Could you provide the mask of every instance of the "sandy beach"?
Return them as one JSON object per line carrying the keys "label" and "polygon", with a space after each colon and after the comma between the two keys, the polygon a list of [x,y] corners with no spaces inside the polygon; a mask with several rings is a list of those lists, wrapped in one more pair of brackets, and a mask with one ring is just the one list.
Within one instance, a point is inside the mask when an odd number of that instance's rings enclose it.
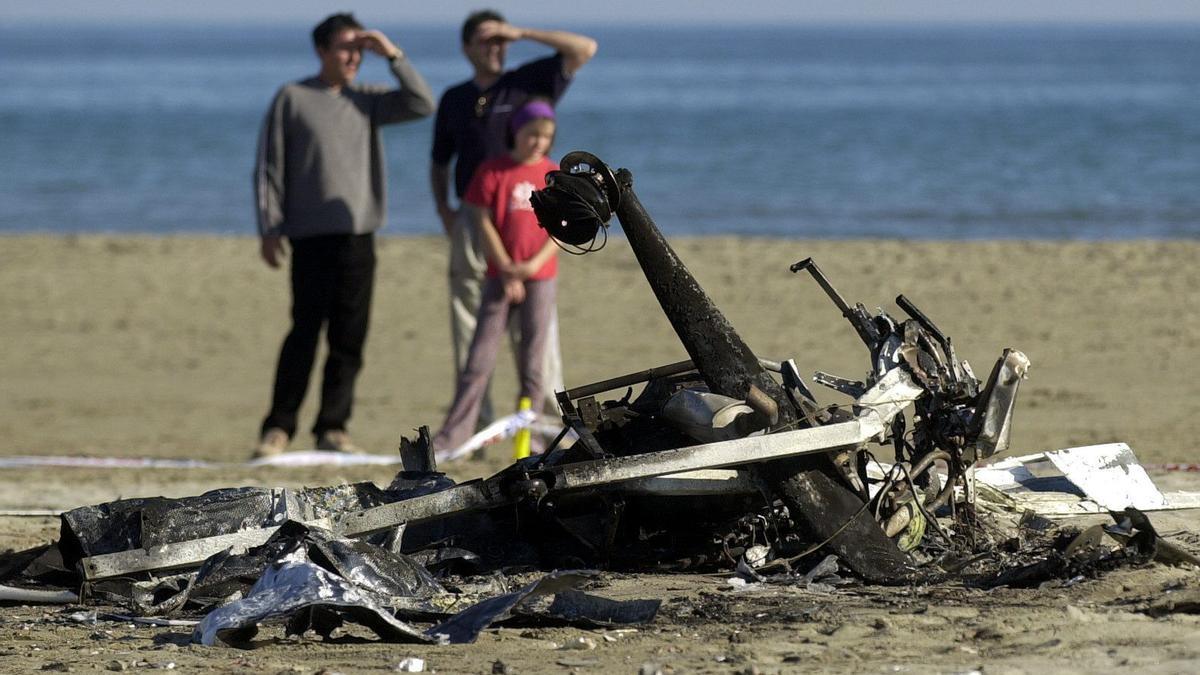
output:
{"label": "sandy beach", "polygon": [[[903,292],[941,326],[978,373],[986,374],[1004,346],[1024,350],[1034,364],[1019,403],[1013,444],[1023,452],[1119,440],[1129,442],[1145,462],[1195,461],[1200,424],[1200,293],[1200,242],[1040,243],[939,243],[686,238],[674,242],[684,261],[761,357],[795,358],[803,373],[822,370],[858,379],[866,369],[865,351],[813,280],[788,272],[788,265],[811,255],[847,299],[894,310],[893,297]],[[287,273],[264,267],[250,238],[6,236],[0,249],[1,371],[0,436],[5,454],[74,454],[238,460],[248,455],[267,404],[278,347],[288,327]],[[442,241],[431,238],[382,238],[371,332],[351,431],[360,445],[376,454],[394,452],[399,436],[422,424],[437,427],[453,393]],[[614,239],[601,253],[562,260],[560,315],[568,387],[686,358],[623,239]],[[495,386],[498,405],[508,404],[515,391],[512,360],[501,359]],[[310,395],[296,447],[311,447],[312,399]]]}
{"label": "sandy beach", "polygon": [[[1020,453],[1114,441],[1127,441],[1144,463],[1197,462],[1200,431],[1200,242],[931,242],[678,238],[676,250],[755,351],[767,359],[795,358],[803,373],[821,370],[858,379],[867,368],[866,351],[812,279],[789,273],[788,265],[811,255],[847,299],[894,310],[893,297],[903,292],[940,325],[982,378],[1005,346],[1022,349],[1033,364],[1018,400],[1012,446]],[[288,324],[287,272],[266,269],[251,238],[21,235],[0,241],[0,454],[146,457],[241,462],[248,457],[268,401],[275,358]],[[1011,667],[1139,668],[1200,658],[1192,617],[1178,614],[1156,622],[1127,609],[1172,586],[1197,593],[1195,573],[1159,569],[1126,571],[1055,595],[924,591],[880,601],[864,596],[826,606],[818,619],[755,619],[759,611],[828,603],[786,591],[765,600],[741,597],[721,618],[700,622],[675,613],[600,658],[596,667],[634,673],[643,661],[724,672],[758,663],[770,671],[813,665],[829,670],[863,671],[923,659],[941,669],[973,667],[993,658]],[[447,250],[439,238],[382,238],[372,327],[351,430],[358,444],[375,453],[394,454],[400,436],[423,424],[437,428],[453,393],[444,272]],[[573,386],[686,358],[623,239],[614,238],[600,254],[562,259],[559,307],[567,384]],[[231,485],[318,485],[350,480],[388,481],[393,470],[382,468],[267,470],[232,467],[216,470],[0,469],[0,509],[62,509],[129,496],[186,495]],[[150,633],[128,630],[145,659],[230,669],[341,667],[356,671],[387,668],[404,655],[387,645],[276,647],[245,653],[177,648],[165,656]],[[489,633],[472,648],[419,650],[442,672],[485,671],[496,657],[533,671],[548,665],[544,644],[573,632],[559,628],[522,639],[516,631]],[[0,622],[4,649],[33,671],[48,661],[86,662],[87,629],[34,629],[54,655],[34,654],[15,622],[35,620],[41,610],[23,610]],[[720,579],[662,577],[614,588],[615,595],[697,598],[718,588]],[[0,518],[0,550],[35,545],[56,536],[53,520]],[[485,458],[446,467],[457,480],[485,474],[506,463],[508,448],[492,447]],[[512,360],[502,359],[494,385],[498,403],[506,404],[515,391]],[[1104,643],[1124,639],[1124,645],[1152,649],[1112,651]],[[292,447],[310,449],[312,439],[303,432]],[[312,422],[312,400],[301,414],[305,430]],[[1172,488],[1197,489],[1178,473]],[[839,402],[834,392],[817,392],[823,402]],[[718,654],[738,654],[735,661],[714,660]],[[1064,616],[1067,603],[1085,608]]]}

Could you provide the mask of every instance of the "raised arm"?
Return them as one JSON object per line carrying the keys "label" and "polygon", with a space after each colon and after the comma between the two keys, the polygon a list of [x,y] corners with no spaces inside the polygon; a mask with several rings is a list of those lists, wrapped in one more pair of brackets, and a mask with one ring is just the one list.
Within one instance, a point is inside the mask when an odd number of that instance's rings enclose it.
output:
{"label": "raised arm", "polygon": [[562,30],[545,30],[515,26],[506,22],[492,21],[484,21],[477,29],[481,38],[485,40],[494,37],[499,37],[509,41],[530,40],[546,45],[563,55],[563,66],[565,75],[571,77],[596,54],[598,43],[590,37]]}
{"label": "raised arm", "polygon": [[396,123],[425,117],[433,113],[435,106],[433,95],[430,87],[408,59],[406,54],[381,32],[376,30],[366,30],[358,32],[358,39],[363,48],[379,55],[389,61],[391,71],[400,84],[399,88],[381,93],[375,109],[375,117],[378,124]]}

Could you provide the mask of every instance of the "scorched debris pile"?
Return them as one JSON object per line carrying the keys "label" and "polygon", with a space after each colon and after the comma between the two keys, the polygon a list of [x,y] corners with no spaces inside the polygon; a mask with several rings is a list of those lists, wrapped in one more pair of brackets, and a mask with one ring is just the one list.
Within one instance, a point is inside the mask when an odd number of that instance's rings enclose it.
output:
{"label": "scorched debris pile", "polygon": [[[811,259],[790,268],[811,275],[865,345],[870,361],[865,377],[853,380],[818,372],[812,380],[847,397],[843,405],[819,405],[795,360],[768,361],[755,355],[673,251],[635,195],[629,170],[612,170],[589,153],[570,153],[532,200],[540,222],[562,246],[588,253],[604,246],[609,219],[616,215],[652,290],[691,359],[573,388],[558,394],[564,429],[545,454],[521,460],[491,478],[456,484],[437,470],[426,429],[400,445],[404,469],[386,489],[367,484],[300,490],[248,488],[219,490],[188,499],[133,499],[77,509],[64,514],[59,545],[10,557],[7,574],[82,590],[86,599],[122,602],[141,615],[204,613],[193,639],[205,643],[247,641],[260,621],[279,618],[293,633],[314,630],[326,636],[345,621],[362,624],[384,640],[462,642],[509,615],[613,626],[651,620],[658,601],[613,602],[578,591],[596,573],[561,571],[537,578],[509,576],[549,570],[736,569],[758,581],[785,578],[810,584],[837,578],[838,566],[867,583],[904,584],[960,573],[981,584],[1019,583],[1106,566],[1120,546],[1081,560],[1063,536],[1022,526],[1013,537],[981,522],[967,472],[973,464],[1006,449],[1018,386],[1029,365],[1024,354],[1007,348],[981,382],[938,326],[903,295],[895,299],[904,317],[846,302]],[[1126,522],[1129,559],[1152,556],[1154,537]],[[1042,564],[1013,555],[1024,545]]]}

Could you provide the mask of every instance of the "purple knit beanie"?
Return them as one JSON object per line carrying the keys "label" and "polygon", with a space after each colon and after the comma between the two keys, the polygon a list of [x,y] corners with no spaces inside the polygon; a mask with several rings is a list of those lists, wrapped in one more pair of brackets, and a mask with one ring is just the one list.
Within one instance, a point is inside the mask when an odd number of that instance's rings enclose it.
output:
{"label": "purple knit beanie", "polygon": [[538,100],[526,103],[513,114],[510,121],[510,130],[515,135],[523,126],[536,119],[544,119],[555,120],[555,113],[553,107],[547,102]]}

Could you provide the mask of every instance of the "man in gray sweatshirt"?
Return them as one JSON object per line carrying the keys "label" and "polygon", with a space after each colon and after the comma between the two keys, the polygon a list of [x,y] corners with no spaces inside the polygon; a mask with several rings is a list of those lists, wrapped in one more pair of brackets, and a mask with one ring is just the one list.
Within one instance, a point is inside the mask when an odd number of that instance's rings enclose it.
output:
{"label": "man in gray sweatshirt", "polygon": [[[349,14],[334,14],[315,27],[312,36],[321,69],[316,76],[281,87],[270,106],[260,135],[254,179],[262,259],[272,268],[280,267],[288,242],[291,252],[292,328],[283,343],[276,372],[271,409],[262,424],[256,457],[281,454],[296,431],[298,412],[310,378],[321,330],[324,326],[328,345],[318,417],[312,429],[319,450],[355,451],[346,430],[352,407],[354,382],[361,367],[375,272],[374,232],[384,225],[386,210],[386,173],[379,126],[427,117],[434,111],[433,93],[405,56],[381,31],[367,30]],[[364,49],[388,60],[398,88],[354,84]]]}

